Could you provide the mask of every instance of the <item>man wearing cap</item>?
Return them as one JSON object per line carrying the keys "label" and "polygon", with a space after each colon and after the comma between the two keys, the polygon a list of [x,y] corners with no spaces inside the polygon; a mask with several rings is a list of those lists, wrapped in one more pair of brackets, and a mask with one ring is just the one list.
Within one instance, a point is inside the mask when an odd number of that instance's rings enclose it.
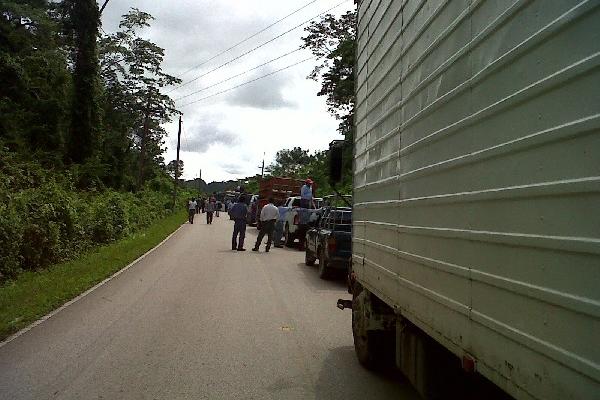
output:
{"label": "man wearing cap", "polygon": [[313,197],[313,192],[312,188],[313,182],[309,177],[308,179],[306,179],[305,183],[301,188],[300,194],[301,196],[301,201],[300,203],[302,208],[309,208],[312,203]]}

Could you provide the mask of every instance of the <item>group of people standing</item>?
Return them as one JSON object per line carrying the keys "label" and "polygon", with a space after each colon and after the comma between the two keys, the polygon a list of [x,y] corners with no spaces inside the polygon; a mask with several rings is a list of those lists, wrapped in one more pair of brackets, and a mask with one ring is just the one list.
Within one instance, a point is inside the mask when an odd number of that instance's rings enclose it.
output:
{"label": "group of people standing", "polygon": [[[275,247],[282,247],[281,242],[285,217],[288,209],[281,203],[275,205],[274,198],[269,198],[267,203],[261,210],[259,218],[260,224],[260,230],[256,241],[252,251],[259,252],[259,247],[266,235],[268,240],[264,251],[269,252],[272,244]],[[231,246],[231,249],[237,251],[246,251],[244,244],[248,213],[248,207],[246,201],[246,194],[242,193],[239,197],[237,202],[233,203],[228,199],[225,203],[225,210],[234,222]],[[216,200],[216,193],[207,199],[201,198],[198,203],[193,197],[189,204],[190,223],[193,223],[193,216],[200,210],[207,215],[207,224],[211,224],[213,219],[213,212],[218,217],[222,204]],[[313,200],[313,180],[307,179],[301,189],[301,206],[308,209]]]}
{"label": "group of people standing", "polygon": [[[279,244],[281,236],[274,235],[276,225],[279,221],[282,209],[286,207],[277,207],[274,203],[273,199],[269,197],[268,202],[261,210],[260,217],[260,230],[256,241],[252,251],[257,252],[265,236],[267,236],[267,241],[265,251],[269,253],[272,243],[276,247],[283,247]],[[242,194],[238,200],[229,211],[230,218],[234,220],[234,228],[232,238],[232,250],[241,251],[247,251],[244,247],[244,243],[247,220],[248,206],[246,205],[245,196]],[[281,217],[281,222],[283,221],[283,217]]]}
{"label": "group of people standing", "polygon": [[194,222],[194,215],[202,213],[206,214],[206,218],[207,224],[212,224],[213,220],[213,216],[219,217],[219,211],[222,206],[221,202],[217,201],[216,197],[216,193],[212,193],[214,194],[206,199],[204,198],[195,199],[197,198],[192,198],[188,203],[188,219],[191,224],[195,223]]}

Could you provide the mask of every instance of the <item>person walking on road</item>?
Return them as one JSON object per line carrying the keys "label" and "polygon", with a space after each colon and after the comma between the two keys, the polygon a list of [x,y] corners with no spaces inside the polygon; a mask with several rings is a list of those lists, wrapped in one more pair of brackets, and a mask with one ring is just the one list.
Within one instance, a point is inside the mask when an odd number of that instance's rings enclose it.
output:
{"label": "person walking on road", "polygon": [[242,193],[239,198],[238,202],[233,205],[228,212],[230,217],[234,220],[234,228],[232,238],[232,250],[245,251],[244,244],[245,234],[246,228],[247,206],[245,203],[245,197]]}
{"label": "person walking on road", "polygon": [[212,224],[213,218],[213,213],[215,209],[216,200],[212,197],[210,197],[207,201],[205,207],[206,216],[207,224]]}
{"label": "person walking on road", "polygon": [[274,247],[281,248],[284,246],[281,243],[281,239],[283,235],[284,229],[285,218],[288,208],[283,205],[283,201],[280,201],[278,207],[279,214],[277,220],[275,224],[274,233]]}
{"label": "person walking on road", "polygon": [[267,236],[267,242],[265,250],[267,252],[269,252],[272,241],[275,223],[279,216],[279,211],[277,207],[273,204],[273,198],[268,198],[268,204],[263,207],[260,214],[261,228],[254,247],[252,250],[256,252],[259,251],[259,247],[266,233]]}
{"label": "person walking on road", "polygon": [[188,219],[190,224],[193,224],[194,218],[196,211],[197,204],[195,198],[191,198],[190,202],[189,200],[188,203]]}
{"label": "person walking on road", "polygon": [[300,206],[303,208],[309,208],[312,203],[313,199],[313,188],[312,190],[313,181],[309,178],[305,180],[305,184],[301,187],[300,195],[301,194]]}

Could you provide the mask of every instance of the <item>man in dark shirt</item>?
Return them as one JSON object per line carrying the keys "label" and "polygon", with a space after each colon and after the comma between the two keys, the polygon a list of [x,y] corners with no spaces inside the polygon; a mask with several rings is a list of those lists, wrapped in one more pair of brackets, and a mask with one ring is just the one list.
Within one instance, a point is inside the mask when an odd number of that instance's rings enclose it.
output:
{"label": "man in dark shirt", "polygon": [[[232,250],[245,251],[243,247],[244,243],[245,233],[246,228],[247,206],[245,203],[245,195],[240,195],[238,202],[233,205],[229,211],[229,215],[234,221],[234,228],[232,238]],[[238,234],[239,236],[239,242],[238,239]]]}

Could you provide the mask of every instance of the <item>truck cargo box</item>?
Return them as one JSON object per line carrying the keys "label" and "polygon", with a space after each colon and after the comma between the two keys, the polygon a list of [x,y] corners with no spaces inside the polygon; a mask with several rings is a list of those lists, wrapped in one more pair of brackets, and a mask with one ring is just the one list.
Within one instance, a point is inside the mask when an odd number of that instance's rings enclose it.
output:
{"label": "truck cargo box", "polygon": [[477,371],[517,399],[600,399],[600,1],[363,0],[359,2],[357,47],[354,184],[353,270],[359,283],[458,357],[474,357]]}

